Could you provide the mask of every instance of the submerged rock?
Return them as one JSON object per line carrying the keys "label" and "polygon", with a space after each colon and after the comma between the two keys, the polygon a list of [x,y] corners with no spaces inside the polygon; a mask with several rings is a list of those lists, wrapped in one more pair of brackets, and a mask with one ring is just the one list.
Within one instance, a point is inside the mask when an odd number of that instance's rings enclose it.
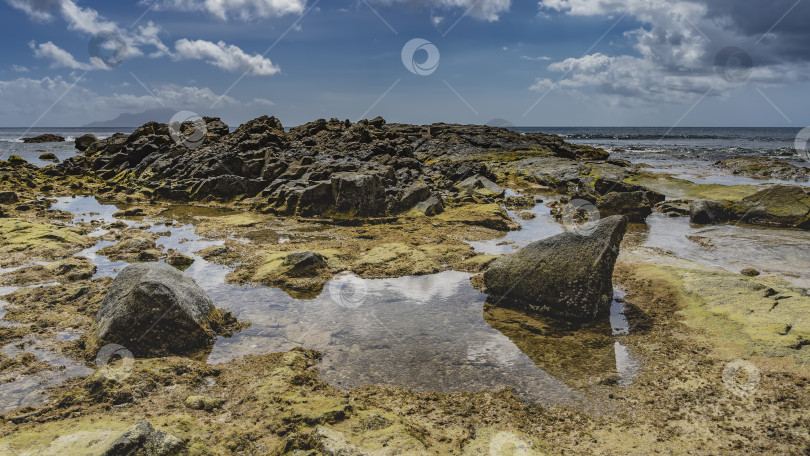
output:
{"label": "submerged rock", "polygon": [[24,138],[21,140],[25,143],[38,143],[59,142],[64,142],[65,138],[61,136],[52,134],[45,134],[34,137]]}
{"label": "submerged rock", "polygon": [[212,344],[216,336],[214,328],[221,324],[222,317],[207,295],[190,276],[168,265],[156,263],[130,265],[119,273],[102,302],[96,317],[94,335],[100,346],[109,343],[121,344],[138,357],[161,356],[168,354],[185,354]]}
{"label": "submerged rock", "polygon": [[500,258],[492,263],[485,272],[483,278],[487,294],[505,304],[572,320],[589,320],[608,313],[613,296],[612,275],[621,242],[627,226],[627,218],[622,216],[612,216],[597,222],[580,227],[580,232],[571,231],[529,244],[514,254]]}

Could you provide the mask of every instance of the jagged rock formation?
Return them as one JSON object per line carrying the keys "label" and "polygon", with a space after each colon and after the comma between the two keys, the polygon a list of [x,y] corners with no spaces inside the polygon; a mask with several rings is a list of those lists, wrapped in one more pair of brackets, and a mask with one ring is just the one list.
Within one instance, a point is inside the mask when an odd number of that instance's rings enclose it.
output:
{"label": "jagged rock formation", "polygon": [[[568,144],[555,135],[523,134],[495,127],[437,124],[426,126],[388,124],[381,118],[356,122],[320,119],[285,131],[277,118],[264,116],[245,123],[230,134],[228,127],[217,118],[204,118],[205,132],[195,132],[192,123],[184,123],[173,130],[167,124],[147,123],[130,135],[115,135],[90,145],[83,156],[68,160],[53,171],[69,174],[96,171],[103,177],[158,198],[176,200],[227,200],[254,198],[259,209],[287,215],[340,215],[370,217],[399,213],[419,206],[427,213],[435,213],[441,209],[441,191],[451,191],[455,184],[473,176],[493,180],[494,176],[484,163],[473,161],[458,163],[430,163],[429,156],[437,154],[467,154],[491,151],[532,151],[569,159],[606,159],[608,154],[601,150]],[[200,146],[191,149],[183,138],[199,136]],[[498,198],[503,195],[494,194],[483,198]]]}

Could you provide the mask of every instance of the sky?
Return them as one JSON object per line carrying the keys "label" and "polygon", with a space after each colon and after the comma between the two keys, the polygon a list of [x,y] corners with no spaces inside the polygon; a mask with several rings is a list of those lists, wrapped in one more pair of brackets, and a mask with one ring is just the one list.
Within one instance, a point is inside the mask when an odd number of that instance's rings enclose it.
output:
{"label": "sky", "polygon": [[381,116],[390,122],[508,123],[518,126],[765,126],[805,127],[810,125],[810,0],[260,0],[135,0],[127,2],[92,0],[0,0],[0,32],[3,44],[0,65],[0,127],[76,126],[155,109],[220,117],[232,127],[263,114],[276,116],[288,127],[321,118],[358,119]]}

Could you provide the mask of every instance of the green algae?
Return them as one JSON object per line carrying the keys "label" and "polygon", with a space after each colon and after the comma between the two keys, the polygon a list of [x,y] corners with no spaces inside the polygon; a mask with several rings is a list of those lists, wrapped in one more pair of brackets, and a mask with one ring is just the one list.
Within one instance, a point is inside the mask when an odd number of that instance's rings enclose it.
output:
{"label": "green algae", "polygon": [[53,259],[64,258],[77,251],[92,245],[94,241],[87,237],[82,229],[28,221],[18,218],[0,218],[0,267],[6,267],[23,262],[30,262],[37,259]]}

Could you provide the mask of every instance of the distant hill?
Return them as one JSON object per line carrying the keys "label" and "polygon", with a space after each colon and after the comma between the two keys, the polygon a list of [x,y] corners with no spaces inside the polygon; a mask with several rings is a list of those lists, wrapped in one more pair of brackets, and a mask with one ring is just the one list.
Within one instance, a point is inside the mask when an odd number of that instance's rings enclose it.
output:
{"label": "distant hill", "polygon": [[134,114],[126,113],[122,114],[111,120],[93,122],[84,126],[84,128],[106,128],[129,127],[138,127],[150,121],[155,121],[163,123],[167,123],[177,111],[173,109],[168,109],[163,108],[159,109],[148,110],[141,113]]}

